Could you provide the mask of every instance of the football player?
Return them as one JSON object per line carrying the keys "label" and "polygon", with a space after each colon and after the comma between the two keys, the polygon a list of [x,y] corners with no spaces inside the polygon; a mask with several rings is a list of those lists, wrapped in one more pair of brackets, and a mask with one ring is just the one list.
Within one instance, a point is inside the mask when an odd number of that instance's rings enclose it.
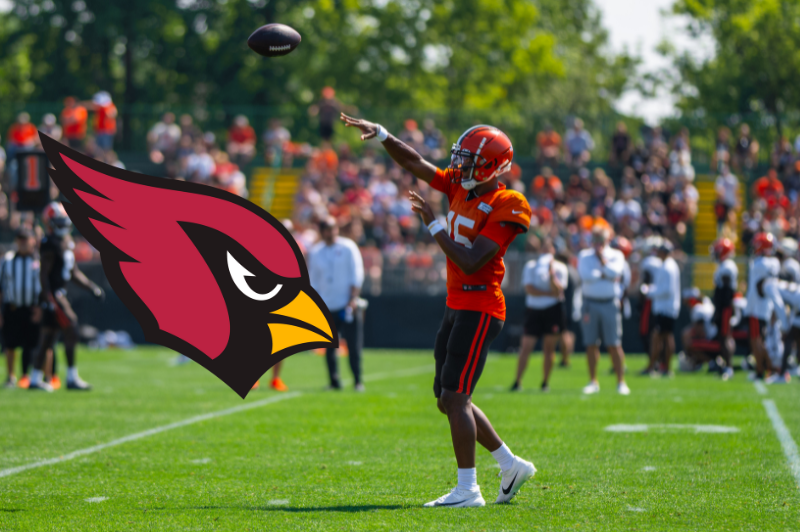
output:
{"label": "football player", "polygon": [[42,288],[40,302],[44,310],[40,340],[34,361],[34,369],[31,374],[29,389],[36,390],[53,391],[52,386],[43,380],[43,369],[45,364],[47,351],[54,348],[58,333],[62,332],[68,367],[67,372],[67,390],[90,390],[91,386],[80,378],[76,364],[75,348],[77,341],[77,327],[78,319],[66,295],[66,284],[70,281],[91,292],[97,299],[104,298],[104,292],[100,287],[90,280],[75,266],[74,245],[70,235],[72,224],[62,204],[58,202],[52,202],[43,211],[42,218],[45,234],[40,247],[40,276]]}
{"label": "football player", "polygon": [[800,263],[795,257],[798,250],[798,242],[792,238],[787,237],[781,240],[779,245],[776,250],[776,256],[780,262],[781,266],[779,277],[780,279],[795,283],[800,283]]}
{"label": "football player", "polygon": [[800,345],[800,285],[792,282],[778,281],[778,288],[781,296],[785,303],[790,307],[789,330],[786,336],[786,343],[781,361],[780,372],[770,378],[769,383],[786,383],[790,381],[789,367],[789,358],[791,354],[791,344]]}
{"label": "football player", "polygon": [[735,349],[735,344],[732,334],[731,319],[734,313],[734,297],[736,292],[738,279],[738,268],[733,259],[735,248],[731,240],[723,238],[718,240],[712,245],[711,254],[718,263],[713,276],[714,291],[713,298],[714,314],[713,318],[717,334],[716,340],[719,344],[721,355],[725,363],[725,367],[721,368],[723,381],[733,376],[732,359]]}
{"label": "football player", "polygon": [[[642,250],[644,257],[639,264],[640,274],[640,287],[651,285],[655,280],[655,274],[661,267],[662,263],[661,259],[656,256],[656,250],[661,244],[661,237],[651,237],[645,240]],[[646,352],[650,354],[650,344],[655,322],[652,318],[652,298],[641,292],[640,288],[640,297],[639,295],[640,309],[639,333]],[[641,375],[649,375],[655,368],[649,365],[640,372]]]}
{"label": "football player", "polygon": [[447,303],[443,320],[435,341],[434,352],[436,371],[433,388],[439,410],[448,417],[458,468],[458,484],[450,493],[428,503],[426,507],[472,507],[485,505],[476,477],[475,460],[476,440],[491,453],[500,466],[502,476],[497,503],[508,502],[536,471],[532,463],[515,456],[497,434],[486,416],[471,400],[486,361],[489,346],[501,331],[505,320],[505,301],[500,286],[506,270],[502,259],[509,245],[517,235],[528,230],[531,214],[530,206],[522,194],[507,189],[496,178],[510,169],[514,151],[509,138],[496,127],[482,125],[473,127],[464,132],[452,148],[450,166],[444,170],[436,168],[413,149],[390,134],[381,125],[341,115],[346,126],[360,128],[362,140],[377,138],[397,164],[448,197],[449,209],[446,220],[447,230],[434,216],[432,209],[419,194],[413,191],[409,193],[413,210],[419,213],[430,232],[447,257]]}
{"label": "football player", "polygon": [[690,312],[690,324],[684,328],[681,334],[682,342],[685,351],[679,354],[679,370],[688,372],[697,370],[704,363],[715,359],[720,353],[720,347],[717,341],[717,327],[714,323],[715,308],[711,299],[702,295],[699,289],[695,287],[690,289],[684,290],[683,303]]}
{"label": "football player", "polygon": [[755,256],[749,270],[746,313],[749,317],[751,349],[756,359],[756,371],[754,375],[756,380],[763,380],[767,371],[773,370],[764,342],[768,324],[771,320],[773,312],[778,313],[781,325],[787,325],[784,303],[777,288],[777,280],[780,269],[780,264],[777,258],[773,257],[775,246],[775,237],[770,233],[760,232],[753,237],[753,249]]}

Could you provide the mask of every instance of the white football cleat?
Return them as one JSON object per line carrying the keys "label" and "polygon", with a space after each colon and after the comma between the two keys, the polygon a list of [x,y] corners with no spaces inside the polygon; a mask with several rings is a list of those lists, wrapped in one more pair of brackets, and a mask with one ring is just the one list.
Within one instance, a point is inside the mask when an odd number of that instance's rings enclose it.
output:
{"label": "white football cleat", "polygon": [[629,388],[625,382],[622,382],[618,384],[617,389],[618,394],[627,396],[631,393]]}
{"label": "white football cleat", "polygon": [[472,507],[481,507],[485,506],[485,502],[480,491],[480,486],[472,490],[463,490],[456,487],[449,493],[435,500],[424,504],[424,507],[451,507],[455,508]]}
{"label": "white football cleat", "polygon": [[513,465],[506,471],[501,471],[502,477],[496,504],[509,502],[516,494],[524,483],[535,475],[537,470],[532,463],[515,456]]}
{"label": "white football cleat", "polygon": [[734,375],[734,371],[732,367],[728,367],[721,373],[721,378],[723,381],[727,381],[731,379]]}
{"label": "white football cleat", "polygon": [[583,388],[583,394],[595,394],[600,392],[600,390],[599,383],[595,382],[590,382],[588,385]]}

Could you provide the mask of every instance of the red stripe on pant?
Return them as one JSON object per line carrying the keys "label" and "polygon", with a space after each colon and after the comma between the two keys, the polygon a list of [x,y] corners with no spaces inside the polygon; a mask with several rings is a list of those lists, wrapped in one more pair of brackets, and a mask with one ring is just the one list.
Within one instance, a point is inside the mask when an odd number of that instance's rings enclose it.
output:
{"label": "red stripe on pant", "polygon": [[761,329],[759,319],[751,316],[749,319],[750,338],[752,339],[756,338],[760,338],[761,334]]}
{"label": "red stripe on pant", "polygon": [[647,299],[644,304],[640,321],[640,334],[643,336],[647,336],[650,331],[650,320],[652,300]]}
{"label": "red stripe on pant", "polygon": [[733,311],[732,307],[728,307],[723,309],[722,314],[721,333],[723,337],[730,335],[730,322],[732,315]]}
{"label": "red stripe on pant", "polygon": [[699,349],[699,350],[716,352],[721,350],[720,342],[714,340],[710,340],[694,339],[691,344],[692,348]]}
{"label": "red stripe on pant", "polygon": [[463,393],[464,386],[464,382],[467,371],[473,358],[475,347],[479,339],[484,322],[487,315],[484,313],[482,313],[477,330],[473,339],[467,361],[463,369],[461,374],[459,387],[457,391],[459,393]]}
{"label": "red stripe on pant", "polygon": [[473,390],[472,388],[473,384],[472,381],[480,356],[487,332],[491,322],[491,316],[489,316],[487,320],[478,346],[476,350],[476,354],[472,368],[469,376],[467,382],[467,388],[466,393],[471,394]]}

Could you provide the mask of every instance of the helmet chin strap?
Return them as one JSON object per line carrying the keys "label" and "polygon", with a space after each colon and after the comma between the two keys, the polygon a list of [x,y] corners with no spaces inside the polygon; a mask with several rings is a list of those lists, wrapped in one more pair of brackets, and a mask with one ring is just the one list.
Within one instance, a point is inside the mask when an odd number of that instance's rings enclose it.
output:
{"label": "helmet chin strap", "polygon": [[462,180],[460,183],[463,189],[468,190],[468,191],[474,189],[478,184],[478,182],[473,178],[472,178],[468,180]]}

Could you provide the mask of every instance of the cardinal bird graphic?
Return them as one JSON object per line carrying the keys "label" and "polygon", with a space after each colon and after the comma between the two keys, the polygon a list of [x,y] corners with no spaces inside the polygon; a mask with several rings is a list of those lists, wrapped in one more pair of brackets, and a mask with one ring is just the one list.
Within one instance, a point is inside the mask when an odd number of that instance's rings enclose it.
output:
{"label": "cardinal bird graphic", "polygon": [[68,201],[64,206],[79,232],[98,250],[110,285],[141,325],[147,340],[182,353],[212,372],[244,399],[256,381],[277,362],[300,351],[333,345],[336,335],[329,310],[311,287],[305,262],[295,240],[279,221],[258,206],[231,193],[208,186],[138,174],[95,161],[40,133],[42,144],[51,163],[50,176]]}

